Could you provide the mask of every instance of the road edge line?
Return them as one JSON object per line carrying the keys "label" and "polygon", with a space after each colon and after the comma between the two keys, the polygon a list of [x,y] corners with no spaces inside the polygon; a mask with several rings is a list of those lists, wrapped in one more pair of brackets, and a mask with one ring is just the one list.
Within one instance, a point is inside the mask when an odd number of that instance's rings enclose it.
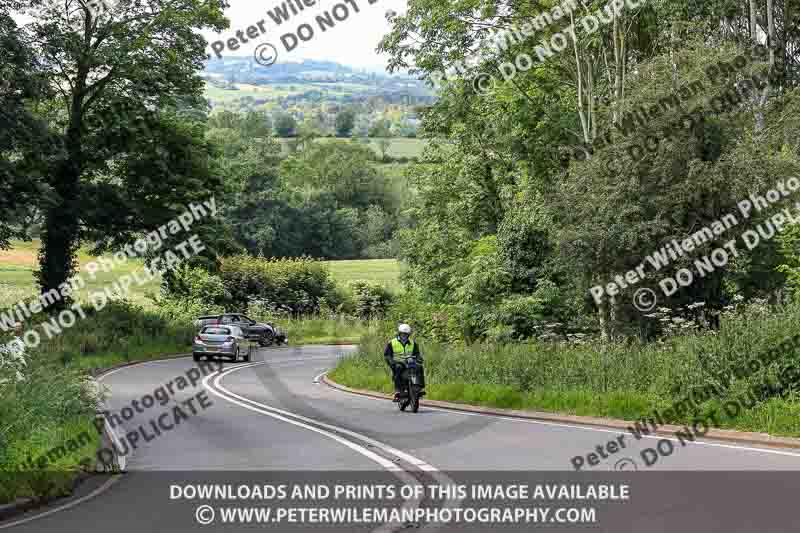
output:
{"label": "road edge line", "polygon": [[[601,428],[618,430],[623,433],[629,433],[628,428],[636,423],[631,421],[574,415],[564,415],[533,411],[525,411],[477,406],[437,400],[420,400],[421,405],[459,412],[481,415],[574,425],[590,428]],[[800,449],[800,438],[778,437],[767,434],[726,430],[710,429],[702,438],[706,439],[722,441],[745,445],[753,445],[779,449]],[[320,382],[334,389],[351,394],[391,401],[393,396],[368,390],[351,388],[333,381],[326,373],[321,376]],[[663,425],[650,434],[674,438],[676,431],[683,430],[683,426]]]}

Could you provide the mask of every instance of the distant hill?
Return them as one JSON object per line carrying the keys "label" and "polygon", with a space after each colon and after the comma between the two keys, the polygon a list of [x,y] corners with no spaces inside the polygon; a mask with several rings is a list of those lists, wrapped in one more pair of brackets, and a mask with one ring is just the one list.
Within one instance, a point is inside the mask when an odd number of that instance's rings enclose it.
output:
{"label": "distant hill", "polygon": [[325,79],[320,81],[333,81],[339,78],[355,74],[354,69],[334,62],[309,60],[298,62],[276,63],[272,66],[266,67],[259,64],[250,57],[229,57],[219,59],[213,58],[207,62],[205,73],[211,77],[232,82],[255,83],[259,81],[266,82],[288,82],[307,81]]}
{"label": "distant hill", "polygon": [[[261,87],[284,98],[301,95],[302,99],[312,99],[345,102],[377,96],[399,103],[406,101],[410,105],[429,104],[436,100],[435,94],[424,82],[405,75],[391,75],[355,69],[335,62],[308,60],[297,62],[277,63],[268,67],[261,66],[250,57],[225,57],[221,59],[210,59],[202,75],[210,85],[219,90],[241,91],[244,85],[245,93],[252,86]],[[246,94],[222,95],[218,92],[210,91],[208,95],[214,105],[216,100],[229,100]]]}

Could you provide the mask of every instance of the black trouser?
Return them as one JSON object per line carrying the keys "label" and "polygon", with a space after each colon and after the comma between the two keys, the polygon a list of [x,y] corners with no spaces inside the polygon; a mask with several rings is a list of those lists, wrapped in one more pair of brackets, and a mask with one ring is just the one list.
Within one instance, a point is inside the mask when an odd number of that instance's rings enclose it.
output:
{"label": "black trouser", "polygon": [[[393,366],[393,378],[395,390],[400,391],[405,388],[405,382],[403,378],[403,374],[406,369],[406,364],[403,362],[395,362]],[[420,363],[418,366],[420,381],[420,387],[425,389],[425,381],[424,368]]]}

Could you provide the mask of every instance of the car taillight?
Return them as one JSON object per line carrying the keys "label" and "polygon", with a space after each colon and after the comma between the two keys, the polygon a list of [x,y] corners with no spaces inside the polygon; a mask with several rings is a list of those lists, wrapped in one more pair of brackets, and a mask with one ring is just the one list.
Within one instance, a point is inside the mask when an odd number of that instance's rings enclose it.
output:
{"label": "car taillight", "polygon": [[230,336],[230,337],[227,338],[226,341],[227,342],[231,343],[235,341],[235,337]]}

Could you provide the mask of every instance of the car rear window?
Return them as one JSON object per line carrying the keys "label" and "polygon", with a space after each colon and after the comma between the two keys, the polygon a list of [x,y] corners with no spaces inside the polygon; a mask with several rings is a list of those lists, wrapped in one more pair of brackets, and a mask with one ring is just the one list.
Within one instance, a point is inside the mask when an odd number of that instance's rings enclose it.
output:
{"label": "car rear window", "polygon": [[201,332],[202,334],[215,335],[230,335],[231,333],[230,328],[222,327],[205,327]]}

